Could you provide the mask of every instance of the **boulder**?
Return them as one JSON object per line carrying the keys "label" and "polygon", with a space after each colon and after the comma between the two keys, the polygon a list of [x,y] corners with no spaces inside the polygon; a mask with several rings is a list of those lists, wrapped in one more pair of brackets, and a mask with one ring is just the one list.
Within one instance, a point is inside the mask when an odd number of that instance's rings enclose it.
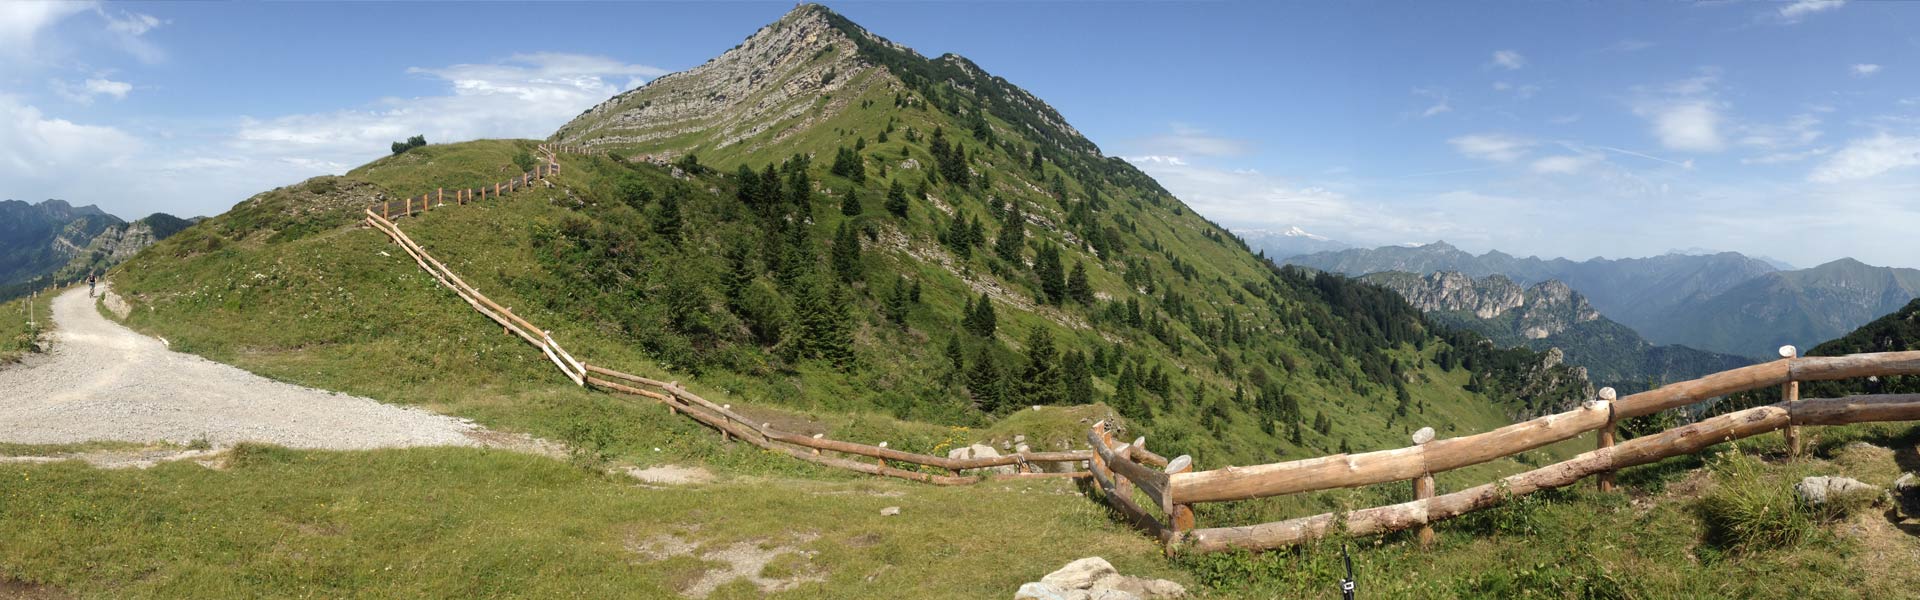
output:
{"label": "boulder", "polygon": [[1878,487],[1850,478],[1834,476],[1815,476],[1805,478],[1794,486],[1795,493],[1805,505],[1819,507],[1844,497],[1858,495],[1879,494],[1882,490]]}
{"label": "boulder", "polygon": [[1901,512],[1909,518],[1920,519],[1920,477],[1913,473],[1906,473],[1895,481],[1892,488],[1893,495],[1900,508]]}
{"label": "boulder", "polygon": [[1184,587],[1172,581],[1128,576],[1119,573],[1110,563],[1099,557],[1090,557],[1077,560],[1035,582],[1024,584],[1016,593],[1015,600],[1145,600],[1182,597],[1186,594]]}
{"label": "boulder", "polygon": [[901,512],[901,508],[897,506],[892,506],[881,509],[880,515],[885,516],[898,516]]}
{"label": "boulder", "polygon": [[[998,458],[1002,455],[992,447],[984,444],[974,444],[966,447],[955,448],[949,451],[947,457],[952,459]],[[980,469],[988,473],[999,474],[1010,474],[1017,473],[1018,469],[1013,465],[1002,465]]]}

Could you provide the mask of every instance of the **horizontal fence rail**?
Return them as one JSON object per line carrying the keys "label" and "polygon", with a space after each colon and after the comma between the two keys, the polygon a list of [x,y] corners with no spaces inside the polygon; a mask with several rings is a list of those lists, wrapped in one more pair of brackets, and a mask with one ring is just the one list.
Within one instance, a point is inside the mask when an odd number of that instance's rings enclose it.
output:
{"label": "horizontal fence rail", "polygon": [[[1088,478],[1090,472],[1042,472],[1034,466],[1041,463],[1088,463],[1094,454],[1089,451],[1051,452],[1018,452],[1001,456],[960,459],[908,452],[879,445],[868,445],[782,431],[764,422],[756,422],[732,410],[731,405],[716,404],[679,386],[677,382],[668,382],[625,373],[576,359],[553,339],[551,332],[540,328],[483,295],[409,237],[388,216],[369,209],[365,212],[367,224],[392,239],[424,270],[476,310],[512,334],[537,347],[576,385],[648,398],[721,432],[725,439],[737,439],[809,462],[848,470],[943,485],[969,484],[991,479],[1064,478]],[[560,172],[556,153],[594,154],[590,151],[542,146],[541,150],[548,153],[550,173]],[[1016,466],[1017,473],[977,476],[962,475],[963,470]],[[889,461],[947,470],[948,474],[937,474],[893,467]],[[1167,465],[1168,460],[1139,448],[1137,458],[1151,464]],[[868,462],[826,455],[823,451],[875,459]]]}
{"label": "horizontal fence rail", "polygon": [[1783,429],[1791,425],[1837,425],[1872,422],[1920,420],[1920,393],[1790,401],[1724,414],[1657,434],[1629,440],[1610,447],[1587,452],[1566,461],[1503,478],[1498,481],[1455,492],[1388,506],[1352,511],[1340,516],[1332,513],[1249,526],[1199,529],[1191,532],[1184,540],[1191,551],[1262,550],[1288,546],[1328,535],[1338,523],[1344,521],[1347,535],[1368,535],[1400,531],[1501,504],[1508,499],[1543,490],[1566,486],[1592,475],[1698,452],[1712,445]]}

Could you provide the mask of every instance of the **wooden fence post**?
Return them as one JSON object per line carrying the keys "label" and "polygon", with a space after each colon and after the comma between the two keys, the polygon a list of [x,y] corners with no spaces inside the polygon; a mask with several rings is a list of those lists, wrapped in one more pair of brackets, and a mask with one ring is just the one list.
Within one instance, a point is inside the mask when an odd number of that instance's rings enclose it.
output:
{"label": "wooden fence post", "polygon": [[[1792,380],[1792,374],[1791,365],[1793,360],[1797,358],[1797,348],[1792,345],[1785,345],[1779,348],[1779,355],[1788,361],[1789,366],[1788,371],[1789,380],[1782,386],[1782,397],[1784,401],[1791,403],[1799,401],[1799,382]],[[1798,458],[1802,450],[1802,444],[1799,427],[1790,421],[1788,427],[1782,430],[1788,449],[1789,458]]]}
{"label": "wooden fence post", "polygon": [[[1196,518],[1190,504],[1173,504],[1171,512],[1168,516],[1168,525],[1172,530],[1170,540],[1178,541],[1183,532],[1190,532],[1196,528]],[[1188,455],[1181,455],[1170,460],[1165,468],[1164,472],[1171,475],[1188,471],[1192,469],[1192,458]],[[1169,497],[1172,495],[1169,489]]]}
{"label": "wooden fence post", "polygon": [[[1413,480],[1413,492],[1415,501],[1431,499],[1435,493],[1435,483],[1431,472],[1426,472],[1423,466],[1423,473]],[[1435,543],[1435,535],[1430,523],[1422,522],[1418,531],[1419,544],[1423,548],[1429,548]],[[1424,427],[1412,434],[1412,443],[1417,446],[1423,446],[1435,438],[1435,431],[1430,427]]]}
{"label": "wooden fence post", "polygon": [[[1613,447],[1615,443],[1616,425],[1614,407],[1614,403],[1617,398],[1617,393],[1612,387],[1603,387],[1597,393],[1597,400],[1608,404],[1609,417],[1607,422],[1598,432],[1597,449],[1604,449]],[[1614,489],[1614,470],[1607,470],[1597,475],[1596,480],[1598,490],[1603,493],[1611,493]]]}

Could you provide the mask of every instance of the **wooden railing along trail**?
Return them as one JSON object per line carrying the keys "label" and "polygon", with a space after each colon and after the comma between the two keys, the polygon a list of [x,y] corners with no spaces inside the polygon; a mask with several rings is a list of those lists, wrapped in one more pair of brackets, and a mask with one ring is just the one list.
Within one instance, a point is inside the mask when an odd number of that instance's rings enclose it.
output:
{"label": "wooden railing along trail", "polygon": [[[1037,463],[1083,463],[1090,459],[1092,452],[1021,452],[995,457],[961,459],[906,452],[881,445],[870,445],[780,431],[767,423],[758,423],[733,411],[730,405],[714,403],[681,387],[675,382],[664,382],[595,365],[575,358],[553,339],[550,331],[543,330],[483,295],[405,234],[390,218],[369,208],[365,213],[365,222],[400,246],[424,270],[480,313],[502,326],[505,331],[534,345],[575,384],[652,399],[715,429],[728,439],[737,439],[818,464],[861,472],[945,485],[968,484],[987,479],[1045,478],[1049,477],[1088,478],[1088,472],[1040,472],[1032,466]],[[963,475],[961,471],[1013,465],[1020,473],[979,476]],[[559,163],[552,150],[543,145],[549,163],[534,171],[540,178],[559,172]],[[945,475],[890,466],[888,460],[947,470]],[[872,463],[827,455],[822,451],[872,458]],[[1141,459],[1163,465],[1168,461],[1144,452]]]}
{"label": "wooden railing along trail", "polygon": [[[1613,471],[1705,449],[1714,444],[1785,429],[1791,453],[1800,452],[1798,426],[1920,420],[1920,394],[1798,400],[1798,382],[1920,374],[1920,351],[1800,358],[1791,347],[1782,348],[1782,360],[1731,370],[1616,399],[1610,387],[1579,408],[1467,436],[1435,440],[1429,427],[1415,434],[1412,447],[1276,463],[1196,471],[1189,456],[1168,459],[1146,450],[1144,438],[1116,445],[1105,422],[1095,423],[1086,436],[1092,451],[1017,453],[999,457],[954,459],[782,431],[687,391],[676,383],[625,373],[574,358],[545,331],[487,298],[404,234],[391,219],[430,209],[426,197],[407,199],[397,215],[388,202],[366,211],[366,223],[394,240],[424,269],[480,313],[539,349],[575,384],[647,398],[720,431],[722,435],[825,466],[944,485],[968,484],[991,478],[1073,477],[1087,479],[1117,512],[1176,551],[1260,550],[1282,547],[1328,535],[1338,523],[1351,535],[1378,534],[1420,527],[1422,543],[1432,541],[1430,523],[1496,505],[1509,498],[1598,476],[1602,491],[1611,490]],[[1414,501],[1338,514],[1327,513],[1256,525],[1197,528],[1191,506],[1395,482],[1412,482]],[[1598,448],[1571,459],[1456,492],[1435,496],[1432,474],[1504,458],[1590,432],[1598,431]],[[1730,413],[1616,444],[1613,433],[1618,422],[1730,394],[1781,385],[1785,402]],[[547,162],[494,192],[517,190],[561,171],[557,153],[593,154],[586,149],[542,144]],[[1063,473],[1034,472],[1032,463],[1088,463],[1088,471]],[[1020,474],[967,477],[961,471],[1017,464]],[[455,191],[456,202],[487,197],[483,188]],[[894,467],[889,461],[946,470],[944,474]],[[870,462],[822,452],[869,458]]]}
{"label": "wooden railing along trail", "polygon": [[[1920,351],[1801,358],[1788,347],[1781,360],[1728,371],[1615,400],[1610,388],[1579,408],[1472,435],[1434,441],[1431,428],[1415,434],[1413,447],[1354,454],[1343,454],[1280,463],[1190,472],[1173,467],[1160,472],[1129,461],[1129,446],[1113,447],[1097,424],[1088,435],[1098,451],[1094,475],[1115,508],[1175,549],[1203,552],[1284,547],[1328,535],[1336,523],[1344,523],[1347,535],[1370,535],[1420,527],[1422,542],[1431,543],[1430,523],[1499,504],[1512,497],[1571,484],[1587,476],[1600,475],[1602,489],[1610,492],[1612,471],[1696,452],[1720,443],[1778,430],[1790,432],[1789,452],[1799,453],[1798,426],[1920,420],[1920,394],[1888,395],[1798,400],[1796,382],[1920,374]],[[1394,482],[1413,482],[1415,501],[1339,514],[1328,513],[1250,526],[1194,528],[1192,504],[1232,501]],[[1432,474],[1491,461],[1578,436],[1589,431],[1600,431],[1599,448],[1559,463],[1509,476],[1495,482],[1436,497]],[[1730,413],[1616,444],[1612,434],[1619,420],[1649,414],[1733,393],[1778,385],[1791,386],[1785,402]],[[1128,494],[1129,484],[1151,499],[1160,516],[1149,514]]]}

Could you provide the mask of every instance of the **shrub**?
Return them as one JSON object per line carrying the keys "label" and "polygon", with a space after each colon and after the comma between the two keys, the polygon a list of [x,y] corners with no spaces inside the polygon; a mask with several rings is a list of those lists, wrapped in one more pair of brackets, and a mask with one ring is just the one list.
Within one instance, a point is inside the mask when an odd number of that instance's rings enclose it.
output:
{"label": "shrub", "polygon": [[1767,477],[1758,459],[1734,451],[1708,463],[1718,482],[1717,488],[1697,502],[1696,509],[1706,530],[1707,541],[1714,546],[1738,553],[1744,553],[1794,546],[1808,539],[1815,530],[1814,512],[1801,505],[1790,485],[1776,477]]}

